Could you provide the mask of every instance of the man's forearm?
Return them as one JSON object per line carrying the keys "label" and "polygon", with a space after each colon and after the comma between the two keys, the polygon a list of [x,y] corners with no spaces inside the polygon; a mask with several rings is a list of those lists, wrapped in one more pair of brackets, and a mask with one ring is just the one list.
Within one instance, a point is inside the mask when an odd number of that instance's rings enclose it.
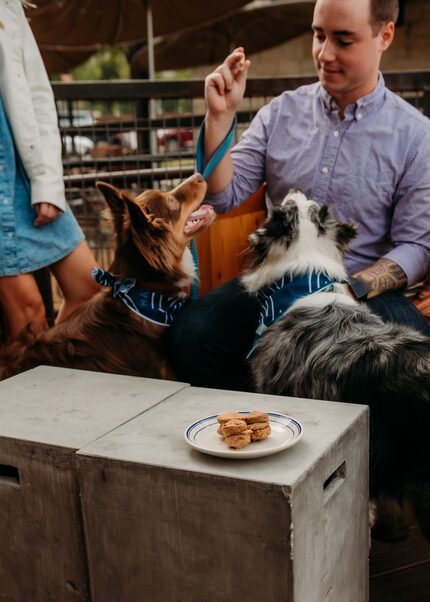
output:
{"label": "man's forearm", "polygon": [[[205,121],[205,164],[216,149],[222,142],[229,132],[234,116],[229,115],[216,119],[207,114]],[[216,194],[226,189],[233,177],[233,166],[230,151],[228,151],[209,177],[207,181],[208,187],[208,192],[212,194]]]}
{"label": "man's forearm", "polygon": [[404,289],[407,285],[407,276],[401,267],[392,260],[382,258],[367,268],[355,274],[354,277],[362,280],[365,284],[368,291],[368,300],[386,291]]}

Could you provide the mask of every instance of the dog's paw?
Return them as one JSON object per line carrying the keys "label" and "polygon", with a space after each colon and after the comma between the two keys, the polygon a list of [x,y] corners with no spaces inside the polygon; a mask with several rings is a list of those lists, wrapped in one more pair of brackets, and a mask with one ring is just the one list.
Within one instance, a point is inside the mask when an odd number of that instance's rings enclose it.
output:
{"label": "dog's paw", "polygon": [[369,527],[371,531],[371,538],[379,541],[390,542],[398,541],[406,539],[409,535],[410,529],[403,516],[402,510],[399,501],[387,496],[380,496],[377,500],[373,499],[369,501]]}

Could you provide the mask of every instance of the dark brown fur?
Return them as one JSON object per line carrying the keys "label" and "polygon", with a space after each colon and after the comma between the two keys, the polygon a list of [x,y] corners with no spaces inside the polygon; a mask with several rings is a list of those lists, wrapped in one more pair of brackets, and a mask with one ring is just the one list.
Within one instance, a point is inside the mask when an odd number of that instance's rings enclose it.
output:
{"label": "dark brown fur", "polygon": [[[22,333],[20,340],[10,346],[3,353],[0,380],[41,364],[156,378],[173,379],[174,375],[166,359],[164,336],[167,328],[142,319],[127,308],[122,301],[113,298],[109,289],[104,289],[73,313],[68,319],[51,329],[36,336],[27,330]],[[182,288],[189,285],[189,275],[185,273],[181,264],[184,252],[190,238],[184,234],[184,226],[190,214],[198,208],[205,194],[206,186],[201,176],[194,175],[171,192],[147,191],[136,198],[107,184],[99,183],[99,188],[103,193],[112,213],[116,243],[115,256],[110,271],[121,279],[135,277],[139,288],[166,293],[170,296],[183,294]]]}

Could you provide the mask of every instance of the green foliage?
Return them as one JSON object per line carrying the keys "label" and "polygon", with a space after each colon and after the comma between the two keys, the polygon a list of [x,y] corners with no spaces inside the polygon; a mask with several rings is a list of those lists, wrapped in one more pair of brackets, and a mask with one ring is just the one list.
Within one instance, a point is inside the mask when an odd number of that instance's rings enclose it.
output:
{"label": "green foliage", "polygon": [[71,71],[74,80],[103,80],[126,79],[130,79],[130,68],[125,51],[121,48],[106,48],[94,54],[82,64]]}
{"label": "green foliage", "polygon": [[[74,81],[88,81],[109,80],[130,79],[131,76],[129,63],[127,58],[126,51],[120,47],[112,47],[101,50],[93,55],[83,63],[71,71]],[[82,107],[88,108],[103,115],[106,114],[118,114],[131,112],[131,103],[126,101],[107,103],[81,103]]]}

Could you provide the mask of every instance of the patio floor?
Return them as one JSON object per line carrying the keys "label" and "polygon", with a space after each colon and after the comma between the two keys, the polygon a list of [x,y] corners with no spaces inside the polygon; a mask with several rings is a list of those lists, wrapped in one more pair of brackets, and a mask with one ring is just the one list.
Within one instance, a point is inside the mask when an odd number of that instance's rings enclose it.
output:
{"label": "patio floor", "polygon": [[413,520],[410,537],[405,541],[388,544],[383,542],[373,541],[370,559],[370,602],[430,602],[430,545],[424,538],[416,524]]}

